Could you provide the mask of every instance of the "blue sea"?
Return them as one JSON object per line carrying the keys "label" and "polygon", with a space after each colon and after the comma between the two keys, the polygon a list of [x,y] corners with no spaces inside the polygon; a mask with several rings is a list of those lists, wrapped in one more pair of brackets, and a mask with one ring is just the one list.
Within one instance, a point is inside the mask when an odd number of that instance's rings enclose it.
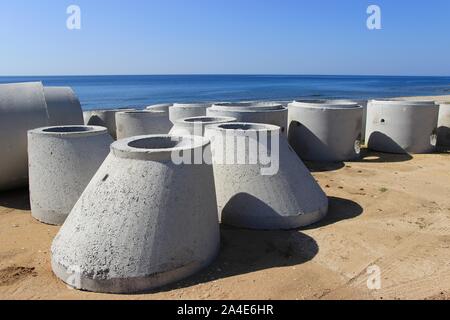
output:
{"label": "blue sea", "polygon": [[138,76],[88,76],[0,77],[0,83],[36,81],[41,81],[48,86],[71,86],[77,94],[85,110],[92,109],[102,109],[120,107],[129,107],[142,108],[149,105],[158,103],[231,101],[254,100],[288,100],[313,98],[318,99],[339,98],[362,99],[389,97],[428,95],[443,95],[450,94],[450,77],[363,76],[256,75],[142,75]]}

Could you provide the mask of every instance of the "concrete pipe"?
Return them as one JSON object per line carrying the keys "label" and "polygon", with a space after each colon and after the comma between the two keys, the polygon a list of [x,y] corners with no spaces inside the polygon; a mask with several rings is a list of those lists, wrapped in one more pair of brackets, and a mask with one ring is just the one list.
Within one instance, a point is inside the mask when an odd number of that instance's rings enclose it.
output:
{"label": "concrete pipe", "polygon": [[197,272],[211,263],[218,252],[220,237],[212,166],[200,160],[199,164],[177,161],[197,154],[208,156],[210,162],[210,142],[202,137],[189,136],[179,137],[153,135],[135,137],[112,143],[110,154],[89,184],[56,237],[52,246],[52,268],[57,277],[75,288],[89,291],[109,293],[134,293],[150,290],[180,280]]}
{"label": "concrete pipe", "polygon": [[27,138],[27,131],[39,127],[47,126],[49,121],[42,82],[34,83],[1,84],[0,87],[0,186],[0,191],[13,189],[19,187],[26,186],[28,179]]}
{"label": "concrete pipe", "polygon": [[44,92],[49,119],[49,126],[68,125],[83,125],[83,114],[80,102],[74,92],[70,87],[44,87]]}
{"label": "concrete pipe", "polygon": [[207,116],[223,116],[236,118],[238,122],[258,123],[275,125],[280,127],[283,134],[287,135],[287,129],[288,109],[281,104],[277,103],[263,102],[242,102],[238,103],[221,103],[215,104],[207,110]]}
{"label": "concrete pipe", "polygon": [[174,125],[177,120],[185,118],[201,116],[206,116],[206,110],[212,105],[207,103],[191,104],[183,104],[177,103],[169,108],[169,119]]}
{"label": "concrete pipe", "polygon": [[169,112],[169,108],[173,106],[173,104],[157,104],[153,105],[146,107],[146,110],[155,111],[162,111]]}
{"label": "concrete pipe", "polygon": [[105,127],[83,126],[59,126],[35,129],[28,132],[29,176],[32,217],[44,223],[54,225],[62,225],[87,185],[109,153],[110,146],[113,141]]}
{"label": "concrete pipe", "polygon": [[368,105],[366,138],[368,142],[368,147],[375,151],[393,153],[429,153],[434,151],[436,146],[439,107],[433,101],[405,101],[383,100],[371,100]]}
{"label": "concrete pipe", "polygon": [[124,108],[122,109],[95,110],[84,111],[83,113],[84,121],[85,125],[102,126],[107,128],[110,135],[115,139],[117,139],[116,118],[116,112],[131,111],[136,110],[129,108]]}
{"label": "concrete pipe", "polygon": [[274,230],[279,229],[292,229],[313,224],[326,216],[328,208],[328,201],[327,197],[308,170],[289,145],[286,138],[280,134],[280,127],[264,124],[240,123],[227,123],[207,126],[205,136],[212,141],[213,162],[219,213],[222,222],[233,226],[254,229]]}
{"label": "concrete pipe", "polygon": [[162,111],[156,111],[143,110],[139,111],[125,111],[116,113],[117,139],[122,139],[135,136],[157,134],[168,134],[172,127],[173,126],[168,117],[168,112]]}
{"label": "concrete pipe", "polygon": [[237,120],[235,118],[227,117],[213,117],[203,116],[201,117],[194,117],[181,119],[177,120],[175,124],[169,134],[172,135],[193,135],[204,136],[205,132],[205,128],[209,125],[234,122]]}
{"label": "concrete pipe", "polygon": [[306,101],[302,102],[294,102],[289,105],[289,142],[302,160],[309,161],[335,162],[352,160],[358,158],[360,154],[362,120],[363,116],[363,108],[355,103],[349,103],[326,101]]}
{"label": "concrete pipe", "polygon": [[440,104],[439,118],[438,122],[437,145],[441,147],[448,148],[450,147],[450,103]]}

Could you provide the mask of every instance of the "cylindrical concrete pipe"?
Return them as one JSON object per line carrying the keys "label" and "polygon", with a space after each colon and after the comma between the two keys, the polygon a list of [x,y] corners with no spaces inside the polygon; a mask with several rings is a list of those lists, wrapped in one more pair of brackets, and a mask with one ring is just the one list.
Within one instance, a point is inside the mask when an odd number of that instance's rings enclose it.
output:
{"label": "cylindrical concrete pipe", "polygon": [[89,110],[83,112],[84,120],[85,125],[102,126],[107,128],[110,135],[115,139],[117,139],[116,116],[116,112],[131,111],[136,110],[131,108],[124,108],[122,109],[118,109],[98,110]]}
{"label": "cylindrical concrete pipe", "polygon": [[80,102],[74,92],[70,87],[44,87],[44,92],[49,119],[49,126],[68,125],[84,125],[83,114]]}
{"label": "cylindrical concrete pipe", "polygon": [[211,107],[211,103],[204,103],[186,104],[176,103],[169,108],[169,119],[174,125],[177,120],[185,118],[201,116],[206,116],[206,112],[207,108]]}
{"label": "cylindrical concrete pipe", "polygon": [[270,124],[278,126],[281,128],[281,132],[286,135],[287,131],[288,109],[279,103],[263,102],[241,102],[239,103],[217,103],[207,110],[207,116],[216,117],[223,116],[236,118],[238,122],[260,123],[265,124]]}
{"label": "cylindrical concrete pipe", "polygon": [[180,119],[176,121],[174,125],[169,134],[172,135],[193,135],[204,136],[205,132],[205,128],[209,125],[234,122],[237,120],[235,118],[227,117],[214,117],[202,116],[200,117],[195,117]]}
{"label": "cylindrical concrete pipe", "polygon": [[328,208],[328,198],[302,162],[289,145],[285,136],[281,135],[279,126],[263,124],[241,123],[227,123],[207,126],[205,137],[211,140],[218,207],[221,221],[226,224],[244,228],[269,230],[284,229],[292,229],[313,224],[326,216]]}
{"label": "cylindrical concrete pipe", "polygon": [[113,140],[104,127],[86,126],[59,126],[35,129],[28,132],[29,176],[31,208],[32,216],[43,223],[54,225],[62,225],[87,185],[109,153],[109,149]]}
{"label": "cylindrical concrete pipe", "polygon": [[168,117],[168,112],[162,111],[138,110],[140,111],[125,111],[116,113],[117,140],[135,136],[157,134],[168,134],[172,127],[172,124]]}
{"label": "cylindrical concrete pipe", "polygon": [[157,104],[146,107],[146,110],[155,111],[164,111],[169,112],[169,108],[173,106],[173,104],[166,103],[164,104]]}
{"label": "cylindrical concrete pipe", "polygon": [[437,145],[440,147],[450,148],[450,103],[445,103],[440,105],[439,118],[438,122]]}
{"label": "cylindrical concrete pipe", "polygon": [[335,162],[352,160],[358,158],[360,154],[361,134],[363,111],[362,107],[355,103],[344,103],[328,101],[297,101],[289,104],[289,142],[302,160],[309,161]]}
{"label": "cylindrical concrete pipe", "polygon": [[383,100],[372,100],[368,102],[367,115],[367,126],[366,137],[369,148],[375,151],[393,153],[429,153],[434,151],[436,146],[439,106],[431,101],[405,101]]}
{"label": "cylindrical concrete pipe", "polygon": [[26,185],[28,178],[27,137],[27,131],[39,127],[47,126],[49,121],[47,111],[46,103],[42,83],[37,82],[34,83],[0,84],[0,91],[0,191],[7,190]]}
{"label": "cylindrical concrete pipe", "polygon": [[[84,290],[111,293],[134,293],[150,290],[179,280],[195,273],[212,262],[218,252],[220,239],[213,171],[210,161],[210,142],[202,137],[192,136],[177,137],[165,135],[136,137],[120,140],[112,144],[110,154],[87,187],[53,242],[52,249],[52,267],[55,275],[73,287]],[[190,161],[193,155],[201,154],[198,162]]]}

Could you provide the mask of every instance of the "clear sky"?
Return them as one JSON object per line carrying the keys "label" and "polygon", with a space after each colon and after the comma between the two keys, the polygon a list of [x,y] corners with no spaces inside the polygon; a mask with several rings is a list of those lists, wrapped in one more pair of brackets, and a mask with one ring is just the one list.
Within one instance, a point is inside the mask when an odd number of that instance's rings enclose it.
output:
{"label": "clear sky", "polygon": [[[450,75],[450,0],[186,0],[0,0],[0,75],[143,74],[317,74],[437,75]],[[367,8],[371,3],[381,7],[382,29],[370,31],[366,26]],[[67,6],[75,4],[81,8],[81,30],[67,30]]]}

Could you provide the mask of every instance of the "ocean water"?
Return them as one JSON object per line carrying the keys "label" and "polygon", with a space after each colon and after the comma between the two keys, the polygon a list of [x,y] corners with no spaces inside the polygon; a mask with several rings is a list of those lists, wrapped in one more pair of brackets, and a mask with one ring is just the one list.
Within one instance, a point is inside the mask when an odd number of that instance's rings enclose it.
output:
{"label": "ocean water", "polygon": [[29,77],[0,77],[0,83],[36,81],[41,81],[48,86],[71,86],[77,94],[84,109],[102,109],[118,107],[129,107],[142,108],[151,104],[172,102],[203,102],[226,101],[261,100],[288,100],[313,98],[318,99],[338,98],[361,99],[388,97],[427,95],[439,95],[450,94],[450,77],[358,76],[254,75],[151,75],[147,76],[61,76]]}

